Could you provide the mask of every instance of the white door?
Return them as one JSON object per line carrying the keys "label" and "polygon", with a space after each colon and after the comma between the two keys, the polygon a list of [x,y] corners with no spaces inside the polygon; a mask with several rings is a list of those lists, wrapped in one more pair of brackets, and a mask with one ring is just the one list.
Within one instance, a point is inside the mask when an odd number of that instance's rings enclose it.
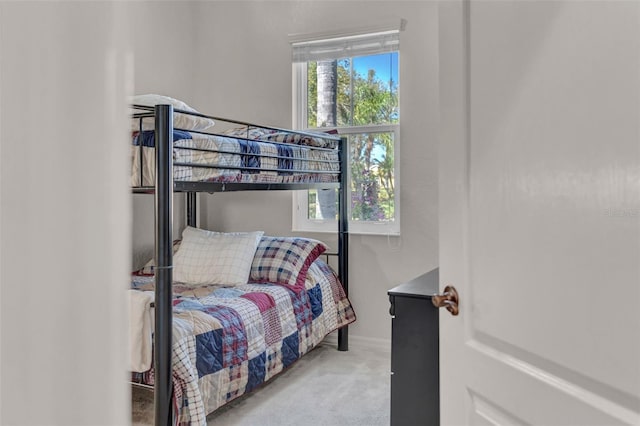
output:
{"label": "white door", "polygon": [[440,4],[441,139],[440,144],[440,285],[454,284],[460,294],[460,315],[456,317],[441,309],[441,424],[562,425],[640,425],[640,3],[636,1],[472,1],[468,3],[449,1]]}

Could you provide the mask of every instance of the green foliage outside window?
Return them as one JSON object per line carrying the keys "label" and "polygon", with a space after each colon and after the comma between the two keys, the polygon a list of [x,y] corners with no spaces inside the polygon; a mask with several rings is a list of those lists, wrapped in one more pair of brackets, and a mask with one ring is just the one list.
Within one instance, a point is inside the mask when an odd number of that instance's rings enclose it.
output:
{"label": "green foliage outside window", "polygon": [[[307,69],[308,92],[307,119],[309,128],[363,126],[397,124],[399,120],[398,95],[398,84],[391,77],[387,82],[378,77],[375,69],[368,69],[365,75],[355,69],[363,69],[357,65],[358,58],[347,58],[336,61],[337,79],[334,75],[328,90],[335,90],[335,118],[318,122],[318,81],[324,77],[318,75],[318,63],[309,61]],[[350,158],[352,203],[351,210],[353,220],[372,221],[388,221],[394,219],[394,132],[379,132],[357,133],[350,131],[348,137]],[[309,194],[309,217],[315,217],[318,209],[316,191]],[[397,53],[390,53],[389,61],[397,76]]]}

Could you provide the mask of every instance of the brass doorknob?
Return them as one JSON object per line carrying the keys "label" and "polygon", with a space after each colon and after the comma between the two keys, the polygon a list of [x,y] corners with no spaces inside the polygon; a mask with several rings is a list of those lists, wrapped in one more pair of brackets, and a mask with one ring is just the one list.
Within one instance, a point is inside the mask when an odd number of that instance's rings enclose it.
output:
{"label": "brass doorknob", "polygon": [[444,289],[443,293],[432,296],[432,302],[435,307],[439,308],[444,307],[454,316],[458,315],[459,311],[458,306],[458,302],[459,300],[457,290],[452,286],[447,285]]}

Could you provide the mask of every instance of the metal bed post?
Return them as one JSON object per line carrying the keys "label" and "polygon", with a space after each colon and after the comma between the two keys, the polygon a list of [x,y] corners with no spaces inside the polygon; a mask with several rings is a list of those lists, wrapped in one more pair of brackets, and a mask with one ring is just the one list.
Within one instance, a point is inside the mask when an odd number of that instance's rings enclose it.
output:
{"label": "metal bed post", "polygon": [[156,267],[155,272],[155,314],[154,355],[155,381],[154,390],[155,426],[168,426],[173,424],[172,383],[171,355],[172,351],[172,283],[173,253],[172,249],[173,193],[173,163],[172,159],[173,143],[173,107],[169,105],[155,105],[155,114],[156,180],[155,185],[155,219],[156,223],[155,250]]}
{"label": "metal bed post", "polygon": [[[348,218],[348,197],[349,191],[347,190],[348,180],[348,154],[347,137],[342,137],[340,143],[340,181],[338,202],[339,206],[338,231],[338,266],[339,276],[344,288],[346,294],[348,297],[348,255],[349,251]],[[345,326],[338,330],[338,351],[348,351],[348,326]]]}
{"label": "metal bed post", "polygon": [[192,227],[196,227],[197,219],[197,194],[190,191],[186,193],[187,213],[187,225]]}

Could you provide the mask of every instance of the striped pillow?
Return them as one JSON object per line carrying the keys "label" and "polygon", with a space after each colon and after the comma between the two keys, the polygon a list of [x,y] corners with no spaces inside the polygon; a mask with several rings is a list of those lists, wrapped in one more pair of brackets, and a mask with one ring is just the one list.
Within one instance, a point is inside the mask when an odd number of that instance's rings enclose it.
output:
{"label": "striped pillow", "polygon": [[292,144],[315,147],[335,149],[339,143],[335,140],[329,139],[324,139],[321,134],[316,137],[295,133],[283,132],[274,133],[263,136],[261,140]]}
{"label": "striped pillow", "polygon": [[308,268],[327,248],[325,244],[317,240],[295,237],[279,237],[263,236],[255,253],[251,268],[250,281],[282,284],[294,287],[303,287],[305,282]]}

